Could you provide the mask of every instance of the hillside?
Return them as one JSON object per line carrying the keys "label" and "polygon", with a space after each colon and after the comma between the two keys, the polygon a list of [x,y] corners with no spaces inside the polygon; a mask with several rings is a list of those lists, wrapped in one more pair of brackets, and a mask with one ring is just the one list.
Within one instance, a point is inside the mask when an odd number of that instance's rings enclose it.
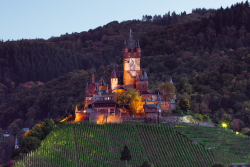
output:
{"label": "hillside", "polygon": [[[147,73],[149,77],[149,89],[156,89],[163,82],[172,77],[177,89],[177,103],[180,97],[187,97],[190,103],[190,111],[210,116],[211,120],[215,123],[226,121],[234,131],[240,131],[245,127],[250,127],[250,70],[249,66],[250,58],[250,8],[248,2],[244,3],[238,3],[226,9],[210,10],[197,10],[190,14],[183,14],[168,13],[162,17],[154,16],[144,16],[142,21],[138,20],[126,21],[119,23],[115,21],[87,32],[76,33],[61,35],[61,37],[52,37],[47,40],[40,39],[0,42],[0,128],[7,129],[8,127],[15,132],[24,127],[30,127],[46,118],[55,118],[69,113],[72,109],[72,105],[83,101],[85,94],[85,84],[90,81],[89,76],[94,73],[97,81],[103,76],[108,84],[113,64],[118,63],[122,68],[122,49],[124,41],[128,36],[129,29],[132,28],[134,39],[139,39],[142,51],[141,66]],[[11,146],[6,143],[1,145],[0,150],[3,161],[7,163],[8,156],[6,150]],[[17,125],[18,118],[26,122],[22,127]]]}
{"label": "hillside", "polygon": [[240,123],[236,129],[240,132],[243,127],[250,127],[249,103],[250,93],[250,70],[249,66],[250,50],[250,30],[249,26],[250,12],[250,8],[247,1],[244,3],[238,3],[226,9],[218,9],[212,17],[205,18],[200,21],[192,21],[185,23],[177,24],[151,31],[140,38],[142,50],[142,67],[146,70],[149,77],[149,88],[157,88],[160,83],[171,76],[178,89],[178,97],[186,97],[190,102],[190,110],[196,113],[206,114],[210,116],[215,123],[219,123],[222,119],[223,113],[230,117],[227,122],[232,123],[234,119]]}
{"label": "hillside", "polygon": [[72,105],[76,103],[80,103],[84,100],[85,96],[85,88],[88,78],[88,72],[81,70],[83,71],[75,71],[53,80],[45,84],[34,86],[18,93],[13,96],[0,106],[0,128],[6,129],[13,121],[17,119],[21,119],[25,121],[24,127],[32,127],[35,123],[43,120],[46,118],[56,118],[60,116],[62,117],[71,111]]}
{"label": "hillside", "polygon": [[0,41],[0,81],[1,85],[0,98],[0,103],[12,96],[15,88],[22,84],[30,81],[37,82],[47,82],[74,70],[86,70],[92,68],[98,69],[102,65],[106,66],[112,63],[121,63],[121,52],[124,41],[127,37],[131,27],[135,39],[139,39],[143,35],[153,30],[166,26],[178,23],[186,22],[192,20],[200,20],[204,17],[208,17],[209,15],[214,13],[215,10],[211,9],[207,10],[203,8],[194,10],[192,14],[187,15],[183,12],[180,16],[174,12],[169,12],[163,16],[147,16],[143,21],[135,20],[124,21],[119,24],[116,20],[105,25],[92,30],[69,34],[68,33],[64,34],[59,37],[52,37],[48,40],[40,39],[36,39],[28,40],[24,39],[17,41],[8,41],[4,42]]}
{"label": "hillside", "polygon": [[[98,125],[86,122],[83,122],[79,124],[70,124],[55,128],[47,137],[36,151],[30,153],[25,157],[13,166],[45,166],[49,164],[53,166],[76,166],[77,162],[81,166],[86,166],[90,165],[97,166],[125,166],[125,163],[120,160],[120,154],[124,145],[127,145],[131,153],[132,159],[129,164],[133,166],[140,166],[145,160],[157,166],[198,166],[196,167],[205,166],[210,167],[216,159],[213,155],[211,151],[205,149],[201,146],[193,143],[175,132],[173,128],[166,126],[158,126],[134,124],[112,124]],[[78,156],[76,157],[76,151]]]}

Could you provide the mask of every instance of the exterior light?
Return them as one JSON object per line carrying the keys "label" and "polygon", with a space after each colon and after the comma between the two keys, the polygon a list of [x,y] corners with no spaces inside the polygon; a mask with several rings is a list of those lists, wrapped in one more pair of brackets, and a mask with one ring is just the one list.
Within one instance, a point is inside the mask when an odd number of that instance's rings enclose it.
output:
{"label": "exterior light", "polygon": [[226,123],[222,123],[222,125],[221,123],[222,127],[225,127],[226,129],[227,125]]}
{"label": "exterior light", "polygon": [[240,132],[236,132],[237,136],[239,133]]}
{"label": "exterior light", "polygon": [[86,113],[86,110],[84,110],[84,113]]}

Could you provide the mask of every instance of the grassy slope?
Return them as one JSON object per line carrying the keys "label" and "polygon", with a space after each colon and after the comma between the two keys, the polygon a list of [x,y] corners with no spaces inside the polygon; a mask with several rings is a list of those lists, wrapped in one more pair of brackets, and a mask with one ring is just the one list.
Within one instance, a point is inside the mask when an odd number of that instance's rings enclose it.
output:
{"label": "grassy slope", "polygon": [[[250,162],[250,141],[247,136],[241,135],[240,134],[236,135],[236,133],[228,129],[219,128],[215,128],[196,126],[181,125],[177,125],[176,124],[175,129],[192,140],[197,141],[206,146],[216,146],[220,150],[214,149],[218,151],[212,151],[216,154],[215,158],[216,157],[218,161],[223,161],[227,163],[229,163],[228,158],[229,158],[235,162]],[[223,154],[223,151],[225,152],[228,154]]]}
{"label": "grassy slope", "polygon": [[[75,124],[76,128],[76,136],[78,157],[80,166],[123,166],[126,164],[120,160],[120,154],[125,144],[128,145],[133,159],[128,163],[133,166],[138,166],[142,164],[144,160],[148,161],[156,166],[206,166],[211,166],[214,160],[211,151],[205,149],[201,146],[193,143],[176,133],[173,128],[166,126],[158,126],[134,124],[114,124],[98,125],[87,122],[83,122],[79,124]],[[72,128],[73,124],[69,124],[59,128],[58,127],[53,130],[42,143],[41,147],[33,153],[29,153],[26,157],[19,161],[15,166],[44,166],[48,165],[59,166],[76,166],[75,147],[73,130]]]}

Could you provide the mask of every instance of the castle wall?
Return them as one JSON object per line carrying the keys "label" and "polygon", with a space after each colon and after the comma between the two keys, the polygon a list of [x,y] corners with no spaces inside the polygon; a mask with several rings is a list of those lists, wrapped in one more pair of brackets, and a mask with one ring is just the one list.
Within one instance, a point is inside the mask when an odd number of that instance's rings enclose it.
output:
{"label": "castle wall", "polygon": [[95,112],[96,113],[91,113],[89,117],[89,121],[92,122],[94,122],[98,124],[109,123],[122,123],[121,115],[111,115],[99,113]]}
{"label": "castle wall", "polygon": [[147,83],[146,82],[144,83],[136,83],[136,90],[143,91],[147,91]]}
{"label": "castle wall", "polygon": [[170,106],[170,101],[161,101],[161,110],[164,111],[170,111],[171,107]]}
{"label": "castle wall", "polygon": [[130,75],[128,71],[124,71],[123,82],[125,86],[125,88],[134,88],[135,86],[135,78]]}

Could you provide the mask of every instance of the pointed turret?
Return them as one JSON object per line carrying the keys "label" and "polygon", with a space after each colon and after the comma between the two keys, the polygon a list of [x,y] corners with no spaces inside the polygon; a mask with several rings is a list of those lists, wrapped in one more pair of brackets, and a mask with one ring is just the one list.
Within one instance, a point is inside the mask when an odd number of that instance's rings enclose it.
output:
{"label": "pointed turret", "polygon": [[114,68],[111,75],[111,78],[117,78],[116,72],[115,68]]}
{"label": "pointed turret", "polygon": [[111,80],[110,84],[111,82],[111,90],[116,89],[118,84],[117,69],[117,67],[115,63],[110,79]]}
{"label": "pointed turret", "polygon": [[146,98],[145,103],[145,105],[148,105],[147,100]]}
{"label": "pointed turret", "polygon": [[136,79],[140,79],[139,78],[138,74],[135,75],[137,76]]}
{"label": "pointed turret", "polygon": [[18,145],[17,134],[16,136],[15,145],[15,149],[18,149],[19,146]]}
{"label": "pointed turret", "polygon": [[169,82],[173,84],[173,83],[171,76]]}
{"label": "pointed turret", "polygon": [[161,97],[160,96],[158,91],[158,93],[157,100],[160,101],[161,101]]}
{"label": "pointed turret", "polygon": [[76,105],[75,112],[75,113],[78,112],[78,109]]}
{"label": "pointed turret", "polygon": [[128,49],[131,49],[132,53],[134,48],[135,50],[135,42],[132,35],[132,31],[130,27],[130,33],[127,46]]}
{"label": "pointed turret", "polygon": [[125,39],[124,44],[124,48],[127,48],[127,44]]}
{"label": "pointed turret", "polygon": [[87,89],[89,87],[87,82],[86,87]]}
{"label": "pointed turret", "polygon": [[146,71],[144,71],[144,79],[148,79]]}
{"label": "pointed turret", "polygon": [[106,85],[104,80],[103,77],[101,77],[100,86],[105,86]]}

